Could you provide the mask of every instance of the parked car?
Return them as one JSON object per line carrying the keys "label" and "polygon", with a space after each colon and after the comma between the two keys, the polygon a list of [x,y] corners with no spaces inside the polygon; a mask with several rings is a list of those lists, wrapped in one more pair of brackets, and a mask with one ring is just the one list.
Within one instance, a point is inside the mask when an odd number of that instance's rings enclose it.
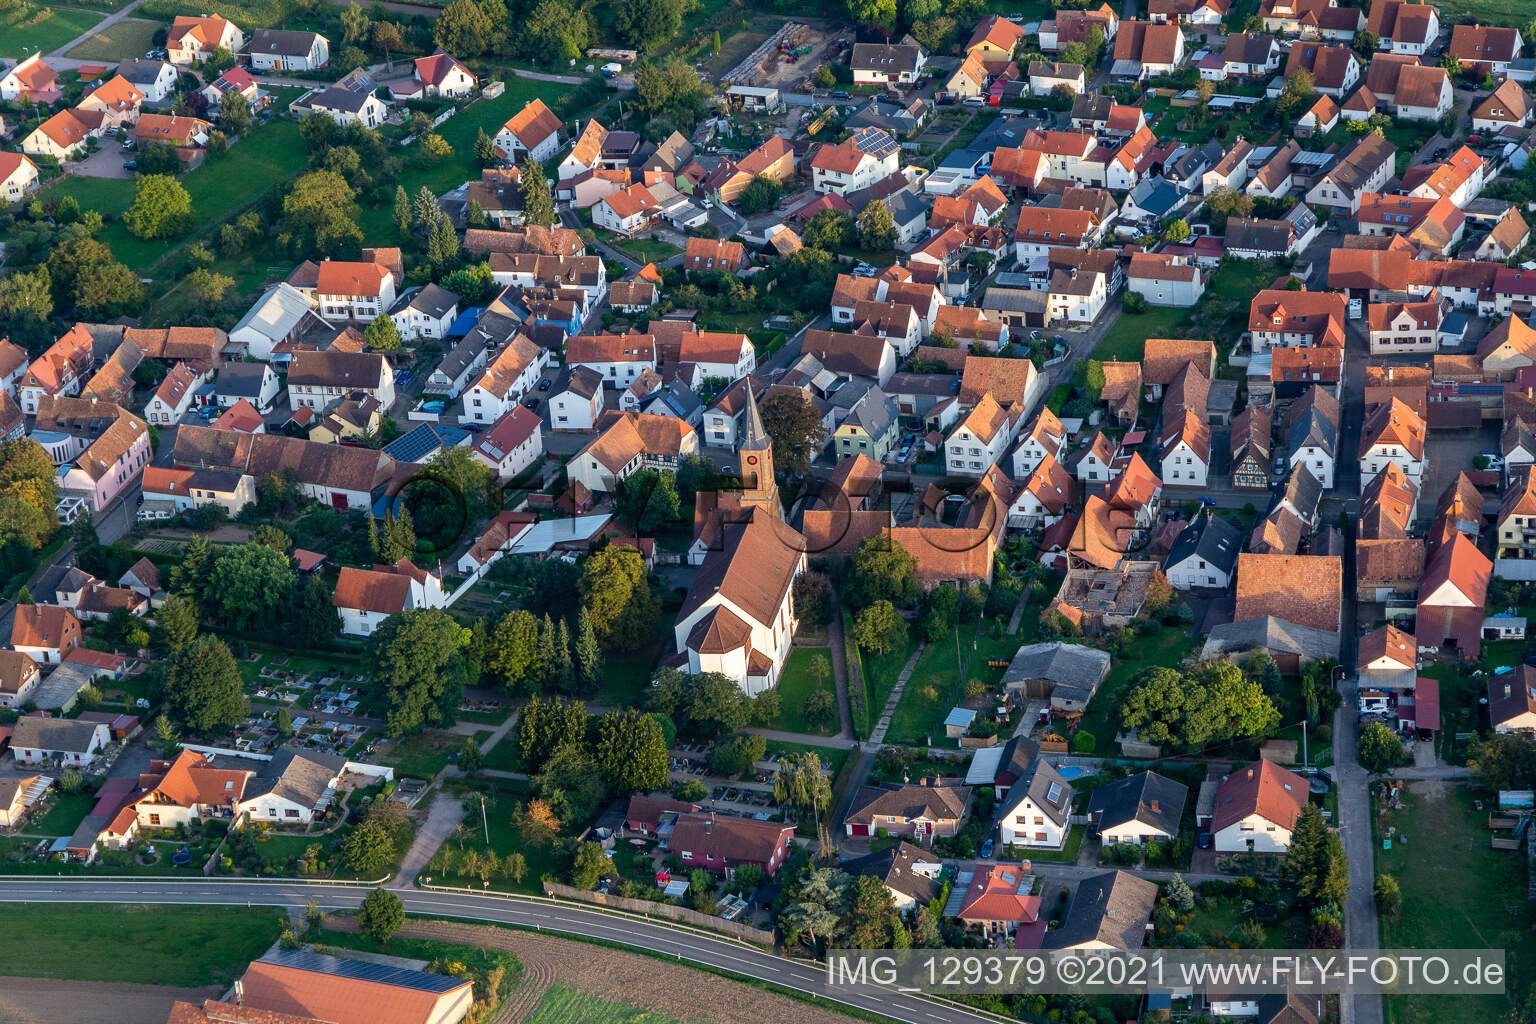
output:
{"label": "parked car", "polygon": [[1213,835],[1209,832],[1199,832],[1197,843],[1200,849],[1211,849],[1213,846]]}
{"label": "parked car", "polygon": [[552,380],[548,379],[542,379],[538,386],[538,391],[548,391],[552,386]]}
{"label": "parked car", "polygon": [[983,842],[980,848],[980,857],[984,859],[992,857],[994,847],[994,840],[989,838]]}
{"label": "parked car", "polygon": [[1485,469],[1493,471],[1502,471],[1504,468],[1504,460],[1501,452],[1491,451],[1484,451],[1479,453],[1478,457],[1485,461]]}

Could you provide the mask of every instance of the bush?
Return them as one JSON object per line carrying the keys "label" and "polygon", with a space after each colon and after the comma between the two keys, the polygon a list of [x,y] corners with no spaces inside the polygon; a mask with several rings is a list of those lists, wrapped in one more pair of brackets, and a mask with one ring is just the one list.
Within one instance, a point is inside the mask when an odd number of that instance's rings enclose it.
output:
{"label": "bush", "polygon": [[1080,729],[1074,735],[1072,741],[1072,751],[1079,753],[1092,753],[1096,747],[1096,737],[1089,731]]}

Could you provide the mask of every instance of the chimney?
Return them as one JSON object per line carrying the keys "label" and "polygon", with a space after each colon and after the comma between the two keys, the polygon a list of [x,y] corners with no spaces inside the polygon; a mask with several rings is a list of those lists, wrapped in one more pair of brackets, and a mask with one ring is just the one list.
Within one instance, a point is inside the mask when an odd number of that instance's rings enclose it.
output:
{"label": "chimney", "polygon": [[1153,799],[1150,803],[1150,809],[1153,814],[1160,813],[1159,801]]}
{"label": "chimney", "polygon": [[238,979],[234,983],[233,992],[234,996],[234,1000],[237,1005],[243,1005],[243,981]]}
{"label": "chimney", "polygon": [[1512,697],[1512,689],[1510,684],[1506,683],[1504,686],[1504,696],[1506,699]]}
{"label": "chimney", "polygon": [[1250,766],[1246,771],[1247,778],[1251,780],[1253,778],[1254,772]]}
{"label": "chimney", "polygon": [[923,787],[927,787],[929,784],[929,779],[927,775],[920,777],[918,784]]}

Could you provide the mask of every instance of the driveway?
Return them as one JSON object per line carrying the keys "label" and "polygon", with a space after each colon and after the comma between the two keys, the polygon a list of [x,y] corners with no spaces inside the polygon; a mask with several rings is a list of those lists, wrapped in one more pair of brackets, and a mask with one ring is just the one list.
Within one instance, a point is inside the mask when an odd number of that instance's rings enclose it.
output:
{"label": "driveway", "polygon": [[124,167],[124,163],[137,157],[136,151],[123,149],[119,141],[110,135],[103,139],[100,148],[84,160],[67,165],[69,173],[85,177],[127,179],[134,177],[134,171]]}

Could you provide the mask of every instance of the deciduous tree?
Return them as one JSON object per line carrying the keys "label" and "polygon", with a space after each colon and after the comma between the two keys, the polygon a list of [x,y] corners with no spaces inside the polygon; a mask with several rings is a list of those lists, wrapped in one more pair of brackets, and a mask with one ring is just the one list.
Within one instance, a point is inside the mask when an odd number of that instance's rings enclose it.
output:
{"label": "deciduous tree", "polygon": [[387,731],[391,737],[417,731],[428,724],[451,720],[467,680],[464,650],[470,639],[470,631],[439,609],[410,609],[386,619],[375,633],[370,644],[375,666],[375,679],[383,688],[388,700]]}
{"label": "deciduous tree", "polygon": [[826,431],[819,413],[809,400],[797,391],[787,390],[769,397],[759,406],[764,428],[771,439],[775,465],[780,469],[791,474],[802,475],[807,472],[810,464],[826,438]]}
{"label": "deciduous tree", "polygon": [[[382,943],[386,943],[405,924],[406,916],[402,901],[395,893],[381,887],[373,890],[364,899],[359,910],[359,922],[367,933]],[[347,10],[357,8],[343,8]]]}
{"label": "deciduous tree", "polygon": [[167,713],[187,728],[200,733],[212,733],[235,726],[249,713],[249,705],[235,659],[228,646],[216,637],[202,636],[173,655],[166,669],[165,680],[165,708]]}
{"label": "deciduous tree", "polygon": [[660,726],[655,717],[631,708],[607,712],[599,718],[596,751],[598,765],[609,788],[620,795],[664,788],[668,781],[668,747]]}
{"label": "deciduous tree", "polygon": [[659,612],[658,604],[649,587],[644,560],[637,549],[611,545],[587,559],[579,585],[583,604],[589,611],[593,628],[600,642],[610,651],[634,650],[651,639]]}

